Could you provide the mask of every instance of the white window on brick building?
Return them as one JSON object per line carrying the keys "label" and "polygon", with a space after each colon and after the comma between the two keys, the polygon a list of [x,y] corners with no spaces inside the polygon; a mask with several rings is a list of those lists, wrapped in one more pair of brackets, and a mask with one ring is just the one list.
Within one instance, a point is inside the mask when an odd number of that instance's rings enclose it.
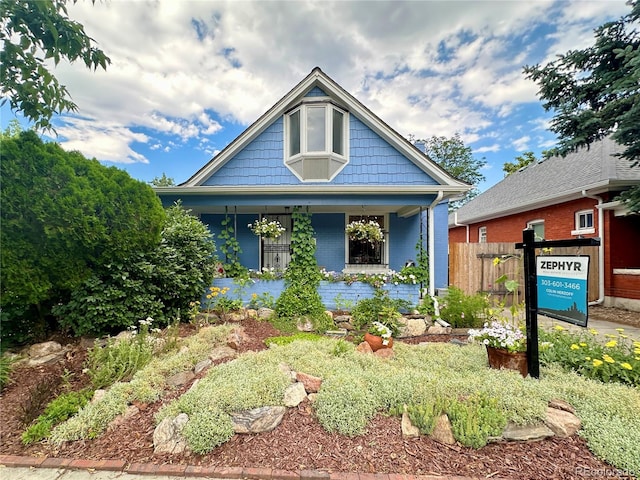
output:
{"label": "white window on brick building", "polygon": [[532,228],[534,231],[534,235],[535,241],[541,241],[545,239],[545,233],[544,220],[542,219],[530,220],[532,221],[527,222],[527,228]]}
{"label": "white window on brick building", "polygon": [[487,243],[487,227],[485,226],[481,227],[479,227],[478,232],[478,242],[481,243]]}
{"label": "white window on brick building", "polygon": [[595,233],[594,217],[593,210],[582,210],[575,213],[575,228],[570,234],[575,235],[591,234]]}

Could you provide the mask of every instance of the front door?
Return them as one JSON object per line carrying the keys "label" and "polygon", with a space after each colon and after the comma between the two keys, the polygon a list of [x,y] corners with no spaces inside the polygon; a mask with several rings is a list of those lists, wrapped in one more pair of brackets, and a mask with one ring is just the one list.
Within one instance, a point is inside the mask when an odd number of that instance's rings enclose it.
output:
{"label": "front door", "polygon": [[291,259],[290,245],[291,241],[292,225],[292,218],[291,214],[270,214],[261,216],[271,221],[278,221],[286,230],[277,238],[263,238],[261,248],[261,264],[262,268],[267,268],[282,272],[288,267]]}

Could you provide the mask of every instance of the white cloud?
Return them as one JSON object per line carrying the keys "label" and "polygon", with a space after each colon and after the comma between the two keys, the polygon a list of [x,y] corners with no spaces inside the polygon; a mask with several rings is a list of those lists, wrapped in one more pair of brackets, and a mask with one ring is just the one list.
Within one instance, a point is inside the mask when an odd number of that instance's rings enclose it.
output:
{"label": "white cloud", "polygon": [[[62,65],[55,72],[73,95],[86,122],[69,119],[59,131],[66,139],[65,143],[101,159],[124,162],[148,161],[134,150],[136,142],[148,143],[149,138],[133,132],[143,130],[153,138],[152,150],[172,140],[181,144],[209,137],[219,146],[229,142],[224,136],[228,122],[250,125],[317,65],[401,134],[452,136],[458,131],[469,142],[491,137],[498,121],[507,120],[520,106],[537,101],[537,86],[522,76],[522,65],[538,63],[558,53],[592,41],[592,30],[604,20],[627,12],[624,0],[583,2],[517,1],[439,1],[319,2],[312,0],[292,2],[231,2],[162,0],[150,3],[125,0],[101,3],[83,2],[68,5],[69,15],[84,24],[86,31],[113,60],[107,71],[90,72],[82,64]],[[542,38],[538,29],[544,22],[550,25]]]}
{"label": "white cloud", "polygon": [[530,136],[526,135],[524,136],[514,140],[512,144],[515,149],[519,151],[525,151],[529,149],[528,145],[531,139]]}
{"label": "white cloud", "polygon": [[499,144],[492,144],[492,145],[481,147],[474,149],[475,154],[476,153],[495,152],[502,150]]}

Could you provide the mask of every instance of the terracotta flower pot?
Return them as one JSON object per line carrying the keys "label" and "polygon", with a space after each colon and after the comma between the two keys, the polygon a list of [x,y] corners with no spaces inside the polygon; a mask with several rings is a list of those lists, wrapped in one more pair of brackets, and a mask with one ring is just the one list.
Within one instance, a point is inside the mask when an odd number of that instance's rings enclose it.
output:
{"label": "terracotta flower pot", "polygon": [[488,356],[489,366],[492,368],[499,369],[503,368],[515,370],[519,372],[525,378],[528,374],[528,368],[526,352],[509,352],[506,350],[488,346],[486,346]]}
{"label": "terracotta flower pot", "polygon": [[385,348],[392,348],[393,344],[393,338],[389,338],[387,345],[383,345],[383,338],[369,333],[365,333],[364,337],[364,341],[366,341],[374,352],[380,349]]}

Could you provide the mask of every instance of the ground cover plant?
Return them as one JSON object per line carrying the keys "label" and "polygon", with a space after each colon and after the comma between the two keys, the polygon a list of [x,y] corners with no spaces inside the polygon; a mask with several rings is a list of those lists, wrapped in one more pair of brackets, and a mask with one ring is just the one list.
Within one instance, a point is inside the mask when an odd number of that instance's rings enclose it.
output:
{"label": "ground cover plant", "polygon": [[[439,343],[416,346],[398,343],[394,346],[395,356],[391,361],[357,353],[353,345],[325,338],[311,341],[298,340],[255,353],[247,353],[234,360],[211,368],[195,387],[162,408],[156,416],[156,422],[182,412],[189,414],[189,427],[184,432],[193,451],[204,454],[232,437],[230,413],[265,405],[282,405],[284,390],[290,381],[282,365],[323,378],[323,384],[314,404],[314,414],[325,430],[352,437],[367,435],[367,426],[377,414],[397,411],[404,405],[421,405],[429,398],[450,398],[458,401],[451,411],[467,411],[457,416],[467,418],[491,410],[490,416],[500,426],[503,420],[522,425],[535,423],[544,418],[547,402],[553,398],[562,398],[573,404],[583,423],[581,434],[596,455],[618,468],[631,472],[640,472],[640,461],[635,454],[640,447],[640,391],[624,385],[602,383],[553,366],[542,368],[540,380],[521,377],[517,372],[492,370],[486,367],[486,353],[481,346],[471,345],[463,347]],[[134,399],[149,401],[162,394],[161,372],[167,374],[193,364],[199,356],[189,349],[206,352],[229,332],[227,325],[202,329],[189,348],[180,354],[189,358],[176,361],[176,354],[156,359],[134,376],[130,384],[116,383],[101,402],[84,408],[79,414],[54,429],[51,439],[56,442],[99,435],[110,419],[121,412]],[[461,429],[457,436],[469,445],[481,446],[487,433]],[[477,405],[469,411],[465,399]],[[612,398],[624,398],[625,402],[611,402]]]}

